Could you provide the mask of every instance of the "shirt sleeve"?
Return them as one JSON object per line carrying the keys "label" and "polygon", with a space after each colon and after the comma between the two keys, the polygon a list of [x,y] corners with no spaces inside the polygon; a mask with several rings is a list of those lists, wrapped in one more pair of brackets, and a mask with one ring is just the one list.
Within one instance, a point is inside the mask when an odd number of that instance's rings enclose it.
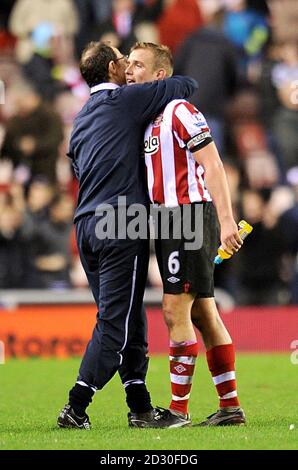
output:
{"label": "shirt sleeve", "polygon": [[182,102],[177,105],[173,113],[173,130],[179,141],[183,143],[188,149],[192,153],[197,151],[203,148],[213,141],[210,129],[204,115],[193,105],[187,102]]}

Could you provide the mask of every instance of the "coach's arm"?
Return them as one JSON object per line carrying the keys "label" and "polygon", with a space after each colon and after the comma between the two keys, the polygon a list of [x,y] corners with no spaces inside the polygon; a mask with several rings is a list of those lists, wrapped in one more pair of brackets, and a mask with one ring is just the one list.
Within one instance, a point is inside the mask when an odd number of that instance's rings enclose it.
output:
{"label": "coach's arm", "polygon": [[198,83],[190,77],[184,76],[175,76],[162,80],[157,80],[152,82],[123,87],[121,91],[125,104],[126,110],[134,116],[137,123],[145,123],[154,118],[159,112],[163,110],[166,105],[174,99],[185,99],[190,97],[198,88]]}

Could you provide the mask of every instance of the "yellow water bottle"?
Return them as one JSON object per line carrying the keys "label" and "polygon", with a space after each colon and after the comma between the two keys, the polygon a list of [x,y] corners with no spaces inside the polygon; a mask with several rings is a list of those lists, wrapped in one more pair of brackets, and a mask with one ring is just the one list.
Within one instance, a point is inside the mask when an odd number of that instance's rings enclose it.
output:
{"label": "yellow water bottle", "polygon": [[[252,232],[253,228],[253,227],[244,220],[241,220],[238,224],[238,232],[240,237],[242,241]],[[221,245],[218,249],[218,255],[215,257],[214,262],[216,265],[220,264],[223,260],[228,259],[232,257],[232,254],[229,253],[225,251]]]}

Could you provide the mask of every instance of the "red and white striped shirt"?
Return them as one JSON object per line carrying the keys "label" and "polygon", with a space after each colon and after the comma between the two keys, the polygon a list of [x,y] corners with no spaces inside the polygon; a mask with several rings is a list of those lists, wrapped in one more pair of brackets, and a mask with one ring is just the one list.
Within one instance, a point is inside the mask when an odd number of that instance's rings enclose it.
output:
{"label": "red and white striped shirt", "polygon": [[189,204],[195,202],[208,201],[212,200],[204,181],[204,167],[198,164],[192,154],[210,143],[212,139],[208,125],[204,116],[191,104],[184,100],[174,100],[167,105],[162,113],[147,128],[145,134],[145,145],[144,145],[148,187],[151,202],[165,205],[167,207],[175,207],[181,204]]}

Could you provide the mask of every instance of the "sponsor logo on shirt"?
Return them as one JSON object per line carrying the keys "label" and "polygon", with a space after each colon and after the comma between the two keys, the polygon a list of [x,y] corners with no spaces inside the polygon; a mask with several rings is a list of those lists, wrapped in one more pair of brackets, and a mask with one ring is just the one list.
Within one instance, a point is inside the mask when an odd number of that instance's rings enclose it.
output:
{"label": "sponsor logo on shirt", "polygon": [[181,280],[177,278],[173,276],[167,279],[168,282],[169,280],[169,282],[174,284],[180,281]]}
{"label": "sponsor logo on shirt", "polygon": [[149,137],[144,143],[144,152],[147,154],[152,154],[156,153],[159,148],[159,138],[156,136],[149,136]]}

